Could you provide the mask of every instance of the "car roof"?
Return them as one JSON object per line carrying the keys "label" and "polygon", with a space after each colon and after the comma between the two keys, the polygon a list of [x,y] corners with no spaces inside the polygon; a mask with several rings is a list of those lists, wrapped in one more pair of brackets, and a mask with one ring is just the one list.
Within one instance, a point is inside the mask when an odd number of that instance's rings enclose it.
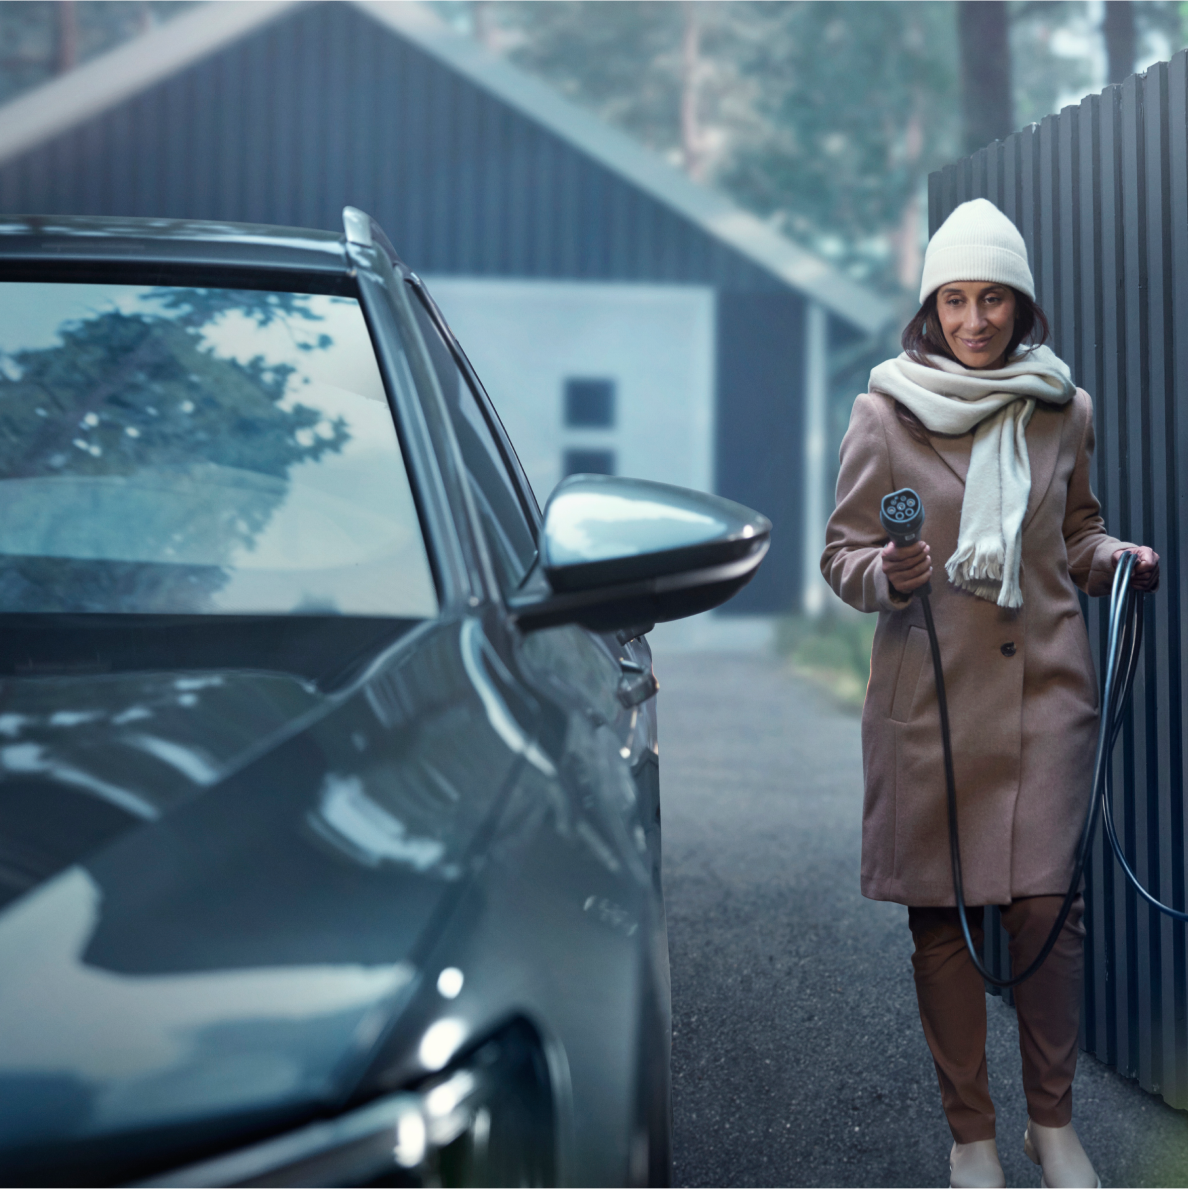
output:
{"label": "car roof", "polygon": [[241,223],[153,218],[40,215],[0,215],[0,264],[25,262],[40,265],[52,262],[117,262],[122,265],[171,263],[218,268],[275,270],[345,275],[351,270],[342,233]]}

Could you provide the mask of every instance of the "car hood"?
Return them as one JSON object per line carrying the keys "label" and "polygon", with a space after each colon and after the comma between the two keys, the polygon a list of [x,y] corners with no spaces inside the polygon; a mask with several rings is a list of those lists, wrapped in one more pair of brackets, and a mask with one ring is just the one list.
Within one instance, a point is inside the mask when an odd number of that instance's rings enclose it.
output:
{"label": "car hood", "polygon": [[328,707],[328,700],[312,683],[281,673],[180,671],[17,679],[4,682],[0,696],[0,905],[10,901],[129,830],[157,820],[214,784],[253,753],[258,753]]}
{"label": "car hood", "polygon": [[487,821],[529,740],[474,622],[432,625],[350,691],[333,697],[294,677],[239,672],[35,679],[7,683],[0,725],[4,776],[0,789],[68,798],[122,815],[121,824],[89,849],[85,844],[0,910],[0,1171],[28,1183],[130,1179],[333,1108],[359,1077],[375,1044],[416,990],[423,946],[439,935]]}
{"label": "car hood", "polygon": [[409,962],[272,965],[264,953],[257,967],[130,976],[87,960],[87,951],[104,917],[105,890],[88,869],[74,866],[11,907],[0,919],[0,965],[5,969],[0,1017],[0,1179],[5,1183],[106,1183],[184,1160],[232,1138],[298,1120],[364,1055],[414,984],[414,969]]}

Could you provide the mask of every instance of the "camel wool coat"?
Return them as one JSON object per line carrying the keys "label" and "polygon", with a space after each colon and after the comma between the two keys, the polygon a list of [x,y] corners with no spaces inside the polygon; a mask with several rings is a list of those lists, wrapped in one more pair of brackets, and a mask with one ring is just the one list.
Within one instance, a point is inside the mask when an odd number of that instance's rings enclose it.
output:
{"label": "camel wool coat", "polygon": [[917,906],[955,905],[949,854],[947,805],[938,707],[928,639],[919,602],[894,593],[881,569],[880,553],[888,538],[879,521],[880,500],[891,491],[910,486],[921,496],[926,516],[921,535],[931,548],[933,613],[942,657],[951,724],[965,897],[967,904],[1006,904],[1022,896],[1066,893],[1090,794],[1098,715],[1097,681],[1075,586],[1095,596],[1110,593],[1114,552],[1127,544],[1107,535],[1089,480],[1094,442],[1091,399],[1080,388],[1065,407],[1038,404],[1026,431],[1032,486],[1022,531],[1022,607],[1009,610],[951,585],[943,565],[955,550],[973,434],[916,441],[895,415],[893,398],[876,392],[857,397],[842,447],[836,509],[829,521],[821,571],[841,599],[862,612],[879,612],[862,723],[865,788],[861,880],[865,897]]}

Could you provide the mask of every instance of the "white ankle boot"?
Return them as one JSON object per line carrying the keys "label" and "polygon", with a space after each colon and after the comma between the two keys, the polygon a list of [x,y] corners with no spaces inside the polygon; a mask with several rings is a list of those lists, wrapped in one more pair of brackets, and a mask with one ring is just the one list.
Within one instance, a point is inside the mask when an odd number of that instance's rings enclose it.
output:
{"label": "white ankle boot", "polygon": [[995,1139],[990,1139],[966,1144],[954,1143],[950,1156],[950,1186],[954,1189],[1005,1189],[1006,1182],[999,1160]]}
{"label": "white ankle boot", "polygon": [[1041,1185],[1046,1189],[1101,1189],[1101,1183],[1071,1123],[1059,1128],[1045,1127],[1029,1119],[1024,1138],[1024,1151],[1033,1162],[1042,1167]]}

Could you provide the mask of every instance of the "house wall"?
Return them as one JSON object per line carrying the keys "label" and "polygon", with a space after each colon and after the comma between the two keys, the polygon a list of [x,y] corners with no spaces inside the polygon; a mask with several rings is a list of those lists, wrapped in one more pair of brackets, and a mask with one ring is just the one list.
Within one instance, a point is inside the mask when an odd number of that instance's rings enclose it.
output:
{"label": "house wall", "polygon": [[[565,456],[587,451],[611,455],[614,473],[705,490],[713,490],[713,445],[715,296],[709,287],[428,277],[425,281],[482,379],[510,435],[541,504],[563,476]],[[571,381],[608,381],[612,397],[611,425],[566,425],[566,384]]]}

